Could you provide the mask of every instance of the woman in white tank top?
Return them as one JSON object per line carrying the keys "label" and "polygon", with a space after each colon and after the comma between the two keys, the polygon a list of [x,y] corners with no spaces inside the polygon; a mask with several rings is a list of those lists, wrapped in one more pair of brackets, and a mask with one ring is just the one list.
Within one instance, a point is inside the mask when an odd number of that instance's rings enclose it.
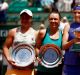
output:
{"label": "woman in white tank top", "polygon": [[[9,49],[10,47],[15,48],[16,46],[17,45],[21,43],[29,44],[33,46],[35,45],[35,44],[37,33],[31,26],[31,20],[33,15],[31,11],[27,9],[25,9],[21,11],[20,14],[21,23],[21,27],[11,29],[9,32],[5,42],[3,46],[3,48],[4,54],[8,62],[9,62],[15,65],[14,61],[12,59],[10,54],[9,53]],[[34,71],[32,70],[35,70],[31,68],[29,69],[30,68],[23,70],[21,70],[13,68],[11,64],[8,63],[8,65],[7,70],[5,75],[14,75],[12,74],[17,75],[32,75],[33,74],[34,75]],[[30,66],[33,67],[35,66]]]}

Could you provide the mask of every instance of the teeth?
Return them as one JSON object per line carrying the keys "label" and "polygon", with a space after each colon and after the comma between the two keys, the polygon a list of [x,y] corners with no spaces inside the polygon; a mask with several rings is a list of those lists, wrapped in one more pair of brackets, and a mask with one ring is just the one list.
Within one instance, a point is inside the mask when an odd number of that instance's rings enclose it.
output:
{"label": "teeth", "polygon": [[55,26],[54,26],[52,27],[57,27]]}

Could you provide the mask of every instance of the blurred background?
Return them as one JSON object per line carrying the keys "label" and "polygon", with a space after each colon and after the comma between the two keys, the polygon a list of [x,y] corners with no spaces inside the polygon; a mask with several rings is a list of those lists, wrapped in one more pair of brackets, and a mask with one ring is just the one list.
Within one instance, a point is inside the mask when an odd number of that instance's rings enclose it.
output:
{"label": "blurred background", "polygon": [[26,8],[26,9],[30,9],[33,13],[32,26],[33,28],[37,30],[38,28],[39,30],[39,26],[43,23],[44,23],[46,28],[48,25],[48,16],[52,9],[53,8],[55,8],[56,7],[59,11],[61,15],[62,19],[65,15],[70,23],[73,21],[73,15],[71,11],[74,6],[74,5],[79,4],[80,4],[80,0],[0,0],[0,73],[1,73],[0,75],[5,75],[6,70],[7,66],[6,63],[7,63],[4,59],[2,55],[3,54],[2,47],[2,46],[4,42],[6,37],[9,30],[9,29],[20,26],[20,19],[19,15],[20,11]]}

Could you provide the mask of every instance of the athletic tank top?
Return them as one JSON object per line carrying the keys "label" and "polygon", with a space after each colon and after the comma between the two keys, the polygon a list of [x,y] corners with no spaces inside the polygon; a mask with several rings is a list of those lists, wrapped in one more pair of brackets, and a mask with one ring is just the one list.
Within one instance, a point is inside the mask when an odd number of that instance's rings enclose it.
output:
{"label": "athletic tank top", "polygon": [[51,39],[49,35],[49,31],[50,33],[49,28],[46,32],[45,37],[43,40],[42,45],[49,44],[54,44],[58,46],[60,48],[61,48],[62,42],[62,32],[63,31],[59,30],[59,38],[57,39]]}
{"label": "athletic tank top", "polygon": [[[54,44],[58,46],[60,48],[61,48],[62,38],[62,31],[59,31],[59,38],[55,40],[50,38],[49,33],[49,29],[47,29],[45,36],[42,42],[42,45],[49,44]],[[47,68],[39,64],[37,68],[39,71],[46,72],[52,72],[56,71],[56,67],[54,68]]]}
{"label": "athletic tank top", "polygon": [[12,45],[13,48],[17,45],[21,43],[33,45],[35,45],[35,36],[34,31],[31,27],[30,30],[28,32],[22,33],[21,32],[19,27],[15,35],[13,43],[13,47]]}

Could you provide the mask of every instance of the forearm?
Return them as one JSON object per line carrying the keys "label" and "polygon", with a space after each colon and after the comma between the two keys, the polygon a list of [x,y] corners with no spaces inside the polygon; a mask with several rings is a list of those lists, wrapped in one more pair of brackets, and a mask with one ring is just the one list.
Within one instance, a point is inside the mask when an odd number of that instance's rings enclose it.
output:
{"label": "forearm", "polygon": [[3,46],[3,50],[4,56],[5,56],[7,60],[11,58],[9,51],[9,49],[5,46]]}
{"label": "forearm", "polygon": [[74,44],[74,39],[70,41],[63,45],[62,48],[64,50],[68,49],[68,48]]}
{"label": "forearm", "polygon": [[40,49],[41,45],[41,41],[38,40],[36,43],[36,48]]}

